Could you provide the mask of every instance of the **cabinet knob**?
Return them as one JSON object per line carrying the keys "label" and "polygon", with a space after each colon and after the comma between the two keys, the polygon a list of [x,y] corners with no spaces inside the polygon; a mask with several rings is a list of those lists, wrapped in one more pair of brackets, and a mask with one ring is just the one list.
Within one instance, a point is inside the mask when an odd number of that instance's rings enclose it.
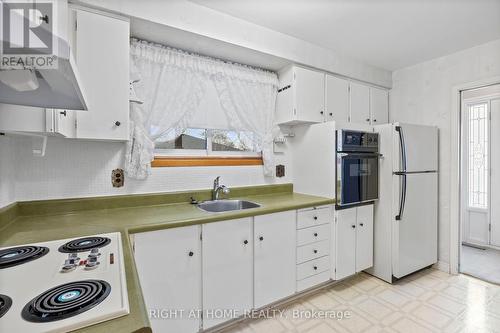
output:
{"label": "cabinet knob", "polygon": [[322,111],[320,111],[320,114],[323,115],[325,113]]}
{"label": "cabinet knob", "polygon": [[248,240],[244,240],[244,242],[243,242],[245,245],[248,244]]}
{"label": "cabinet knob", "polygon": [[259,239],[261,241],[263,241],[264,237],[263,239],[263,236],[260,236]]}
{"label": "cabinet knob", "polygon": [[333,116],[333,113],[329,113],[329,116]]}
{"label": "cabinet knob", "polygon": [[191,250],[188,254],[191,258],[194,254]]}
{"label": "cabinet knob", "polygon": [[314,233],[314,237],[317,237],[319,235],[316,233]]}
{"label": "cabinet knob", "polygon": [[316,270],[319,268],[317,266],[313,266],[313,269]]}
{"label": "cabinet knob", "polygon": [[364,226],[364,223],[360,223],[360,226]]}
{"label": "cabinet knob", "polygon": [[367,118],[366,121],[369,122],[370,120],[370,118]]}
{"label": "cabinet knob", "polygon": [[353,230],[355,228],[357,227],[354,225],[352,225]]}
{"label": "cabinet knob", "polygon": [[316,216],[314,216],[313,219],[316,220],[319,218]]}
{"label": "cabinet knob", "polygon": [[60,111],[60,114],[65,116],[66,118],[67,114],[67,112],[65,109],[64,111]]}
{"label": "cabinet knob", "polygon": [[373,122],[376,122],[378,120],[374,119],[373,118]]}
{"label": "cabinet knob", "polygon": [[120,121],[116,121],[114,124],[117,126],[120,126],[121,124],[121,122]]}
{"label": "cabinet knob", "polygon": [[319,252],[317,250],[313,250],[313,253],[317,254],[315,253]]}

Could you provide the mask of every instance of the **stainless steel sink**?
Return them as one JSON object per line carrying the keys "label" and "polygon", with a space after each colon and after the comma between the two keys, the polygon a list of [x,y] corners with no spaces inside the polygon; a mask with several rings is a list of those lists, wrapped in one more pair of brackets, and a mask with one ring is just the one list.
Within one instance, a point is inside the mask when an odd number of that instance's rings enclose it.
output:
{"label": "stainless steel sink", "polygon": [[206,201],[198,204],[198,207],[202,210],[209,212],[222,212],[248,209],[260,207],[261,205],[250,201],[240,200],[215,200],[211,201]]}

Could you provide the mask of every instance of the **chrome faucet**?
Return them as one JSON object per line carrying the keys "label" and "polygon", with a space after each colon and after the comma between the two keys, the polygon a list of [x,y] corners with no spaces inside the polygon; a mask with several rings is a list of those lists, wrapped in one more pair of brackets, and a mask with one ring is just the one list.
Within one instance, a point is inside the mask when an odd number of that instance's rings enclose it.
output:
{"label": "chrome faucet", "polygon": [[212,196],[212,200],[219,200],[219,194],[221,190],[223,193],[224,194],[228,194],[230,191],[230,189],[224,185],[220,184],[219,179],[220,181],[220,176],[219,176],[215,178],[213,186]]}

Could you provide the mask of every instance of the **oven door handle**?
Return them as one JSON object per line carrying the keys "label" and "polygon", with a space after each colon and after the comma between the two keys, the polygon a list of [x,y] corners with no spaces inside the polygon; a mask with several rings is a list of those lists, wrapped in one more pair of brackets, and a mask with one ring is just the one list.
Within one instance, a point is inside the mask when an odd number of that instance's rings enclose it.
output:
{"label": "oven door handle", "polygon": [[349,158],[363,159],[370,158],[382,158],[383,156],[382,154],[376,153],[352,153],[338,152],[337,155],[342,158],[346,157]]}

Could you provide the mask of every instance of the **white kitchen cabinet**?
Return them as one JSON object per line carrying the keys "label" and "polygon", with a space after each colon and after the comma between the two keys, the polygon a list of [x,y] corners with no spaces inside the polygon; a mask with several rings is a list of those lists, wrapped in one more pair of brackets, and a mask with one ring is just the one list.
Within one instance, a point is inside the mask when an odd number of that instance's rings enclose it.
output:
{"label": "white kitchen cabinet", "polygon": [[22,132],[26,134],[62,136],[65,137],[74,137],[75,127],[75,111],[47,109],[7,104],[0,104],[0,132]]}
{"label": "white kitchen cabinet", "polygon": [[133,235],[135,260],[146,307],[150,315],[151,324],[154,332],[198,332],[201,326],[201,320],[199,316],[193,316],[189,317],[190,311],[200,311],[202,307],[201,300],[201,266],[201,253],[200,226],[190,226],[136,234]]}
{"label": "white kitchen cabinet", "polygon": [[370,89],[370,112],[371,124],[374,125],[380,124],[384,124],[389,122],[388,106],[388,92],[389,91],[372,87]]}
{"label": "white kitchen cabinet", "polygon": [[350,82],[350,122],[354,123],[365,124],[370,124],[370,89],[368,86],[353,82]]}
{"label": "white kitchen cabinet", "polygon": [[353,208],[343,209],[336,211],[335,234],[336,238],[335,243],[335,279],[338,280],[364,270],[373,266],[373,205],[366,205]]}
{"label": "white kitchen cabinet", "polygon": [[373,266],[373,223],[374,219],[373,214],[373,205],[365,205],[357,208],[356,229],[356,272],[360,272]]}
{"label": "white kitchen cabinet", "polygon": [[328,121],[334,120],[340,124],[349,122],[349,83],[347,80],[343,79],[327,74],[325,81],[325,120]]}
{"label": "white kitchen cabinet", "polygon": [[254,307],[259,308],[294,294],[296,286],[296,211],[285,211],[266,215],[256,216],[254,219]]}
{"label": "white kitchen cabinet", "polygon": [[336,257],[335,264],[335,279],[337,280],[342,279],[348,276],[355,274],[356,268],[355,248],[356,244],[356,208],[336,210],[336,239],[334,244],[336,248],[335,253]]}
{"label": "white kitchen cabinet", "polygon": [[83,139],[112,140],[128,140],[129,122],[129,24],[127,20],[109,16],[78,8],[71,16],[76,20],[73,25],[76,30],[73,41],[76,58],[76,62],[87,97],[88,111],[77,113],[77,124],[76,137]]}
{"label": "white kitchen cabinet", "polygon": [[325,73],[296,66],[290,66],[279,73],[280,84],[276,104],[276,124],[286,124],[290,125],[304,123],[316,123],[325,121],[325,108],[324,104],[325,96]]}
{"label": "white kitchen cabinet", "polygon": [[[241,219],[210,223],[202,225],[202,248],[203,258],[202,262],[203,282],[203,309],[206,314],[214,310],[234,310],[236,315],[240,315],[253,308],[253,218],[243,218]],[[203,329],[207,329],[233,318],[218,318],[206,315],[203,320]]]}

